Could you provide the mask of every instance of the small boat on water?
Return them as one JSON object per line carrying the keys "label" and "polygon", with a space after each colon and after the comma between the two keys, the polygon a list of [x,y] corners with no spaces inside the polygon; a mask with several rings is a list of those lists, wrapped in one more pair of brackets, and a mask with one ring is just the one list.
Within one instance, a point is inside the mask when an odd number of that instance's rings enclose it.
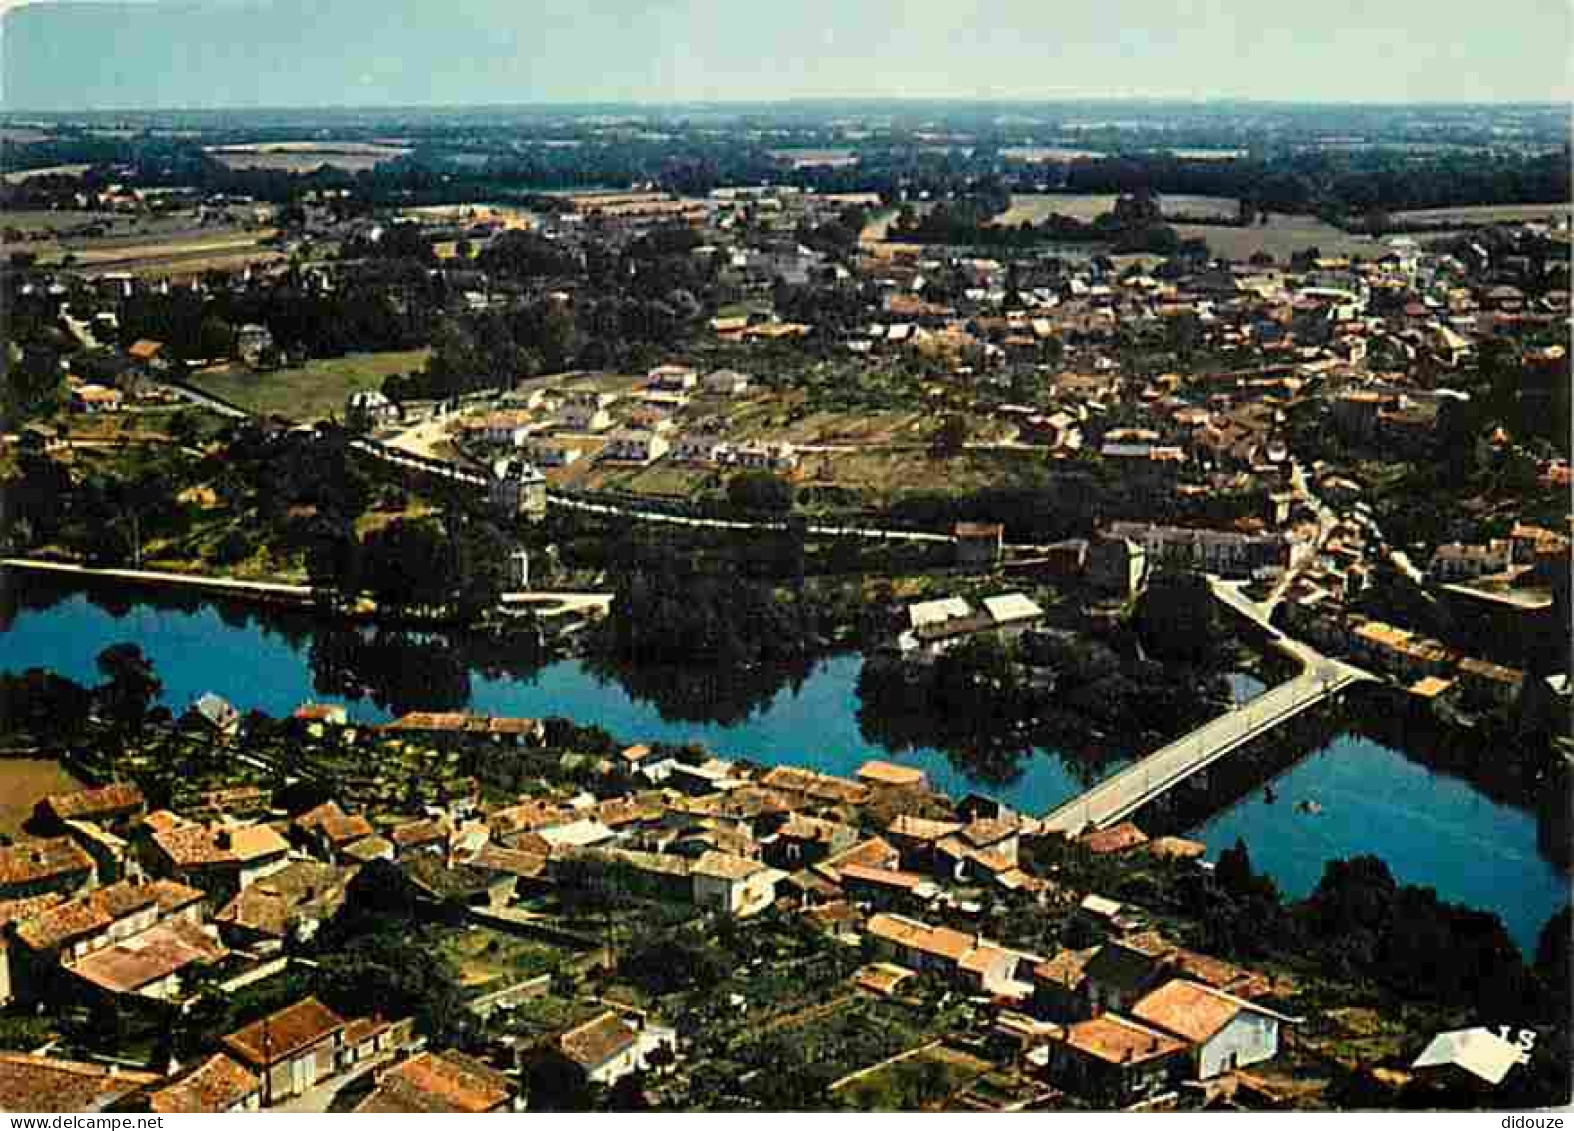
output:
{"label": "small boat on water", "polygon": [[1317,815],[1323,813],[1323,807],[1315,801],[1308,799],[1304,799],[1297,803],[1296,809],[1299,812],[1311,815]]}

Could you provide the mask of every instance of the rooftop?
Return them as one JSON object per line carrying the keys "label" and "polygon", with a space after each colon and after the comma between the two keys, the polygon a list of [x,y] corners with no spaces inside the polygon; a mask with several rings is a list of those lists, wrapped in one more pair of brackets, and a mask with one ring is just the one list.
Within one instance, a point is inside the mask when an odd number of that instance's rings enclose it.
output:
{"label": "rooftop", "polygon": [[224,1037],[221,1042],[253,1067],[271,1065],[288,1058],[316,1043],[330,1037],[344,1028],[345,1021],[314,997],[308,997]]}

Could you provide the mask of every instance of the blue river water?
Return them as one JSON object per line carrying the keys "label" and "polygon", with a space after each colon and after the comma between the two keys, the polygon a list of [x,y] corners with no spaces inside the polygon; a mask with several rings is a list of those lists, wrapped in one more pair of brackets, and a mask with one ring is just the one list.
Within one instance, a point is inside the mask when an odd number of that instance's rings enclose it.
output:
{"label": "blue river water", "polygon": [[[1258,869],[1271,875],[1288,895],[1303,896],[1315,886],[1326,860],[1363,853],[1381,855],[1401,882],[1433,885],[1443,898],[1498,912],[1521,947],[1533,952],[1537,930],[1569,897],[1569,878],[1538,853],[1535,815],[1489,799],[1468,782],[1438,773],[1396,751],[1363,737],[1346,735],[1292,767],[1276,784],[1278,800],[1268,804],[1258,792],[1217,815],[1194,834],[1209,845],[1211,858],[1242,837]],[[675,721],[613,679],[601,679],[578,660],[554,661],[521,680],[470,672],[470,710],[500,715],[561,716],[602,727],[622,741],[702,742],[719,754],[849,775],[868,758],[885,758],[924,769],[935,786],[958,798],[972,791],[993,795],[1027,813],[1041,814],[1086,788],[1089,770],[1078,773],[1056,752],[1045,750],[1023,760],[1021,774],[1007,783],[982,783],[934,748],[892,752],[864,735],[858,716],[860,656],[842,654],[819,663],[799,684],[783,687],[742,721],[729,724]],[[23,604],[0,634],[0,671],[44,667],[88,685],[99,680],[94,658],[106,645],[135,642],[153,662],[164,684],[164,702],[177,713],[206,690],[222,695],[241,709],[286,715],[303,701],[325,698],[314,692],[308,627],[288,635],[264,618],[204,604],[170,609],[123,596],[113,613],[81,592],[63,592],[51,600]],[[1255,678],[1238,674],[1229,681],[1238,701],[1262,690]],[[347,703],[353,718],[368,722],[387,718],[374,704]],[[1093,777],[1111,773],[1126,763],[1117,757],[1101,764]],[[1295,811],[1303,798],[1323,807],[1316,816]]]}

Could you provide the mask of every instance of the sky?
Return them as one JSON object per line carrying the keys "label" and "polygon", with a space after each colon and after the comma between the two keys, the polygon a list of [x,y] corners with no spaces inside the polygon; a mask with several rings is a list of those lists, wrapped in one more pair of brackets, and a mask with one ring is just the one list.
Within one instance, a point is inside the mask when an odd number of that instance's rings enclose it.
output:
{"label": "sky", "polygon": [[0,106],[14,110],[148,109],[618,102],[768,101],[813,97],[893,96],[1023,100],[1092,97],[1235,99],[1311,102],[1566,101],[1573,97],[1574,0],[1276,0],[683,0],[36,0],[0,0]]}

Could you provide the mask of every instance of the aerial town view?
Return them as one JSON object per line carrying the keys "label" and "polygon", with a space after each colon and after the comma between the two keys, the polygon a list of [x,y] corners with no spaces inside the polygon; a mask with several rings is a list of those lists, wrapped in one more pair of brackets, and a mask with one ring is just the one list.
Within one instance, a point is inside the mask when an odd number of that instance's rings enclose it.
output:
{"label": "aerial town view", "polygon": [[151,2],[12,6],[0,33],[0,1111],[93,1113],[842,1112],[1244,1112],[1546,1109],[1571,1101],[1571,324],[1571,7],[1520,0],[1491,5],[1026,4],[670,4]]}

